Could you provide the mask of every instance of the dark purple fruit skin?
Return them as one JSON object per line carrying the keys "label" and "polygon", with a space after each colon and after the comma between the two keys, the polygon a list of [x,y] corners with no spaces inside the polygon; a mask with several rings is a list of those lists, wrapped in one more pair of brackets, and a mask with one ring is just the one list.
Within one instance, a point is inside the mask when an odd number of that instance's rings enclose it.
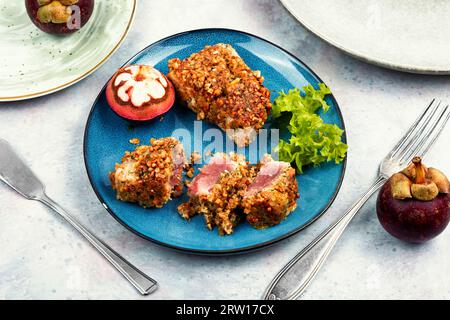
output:
{"label": "dark purple fruit skin", "polygon": [[409,242],[418,244],[423,243],[439,235],[448,226],[450,219],[450,194],[439,194],[433,201],[421,201],[413,199],[398,200],[392,197],[390,181],[388,181],[382,188],[379,194],[377,202],[377,214],[380,222],[384,229],[396,238]]}
{"label": "dark purple fruit skin", "polygon": [[[29,16],[33,23],[41,30],[47,33],[57,35],[61,35],[70,34],[75,32],[80,29],[69,29],[66,23],[57,24],[53,23],[42,23],[38,20],[37,16],[37,12],[40,7],[37,0],[25,0],[25,5]],[[80,0],[77,4],[80,8],[80,12],[81,16],[80,18],[81,24],[81,28],[87,23],[91,16],[93,11],[94,7],[95,0]]]}

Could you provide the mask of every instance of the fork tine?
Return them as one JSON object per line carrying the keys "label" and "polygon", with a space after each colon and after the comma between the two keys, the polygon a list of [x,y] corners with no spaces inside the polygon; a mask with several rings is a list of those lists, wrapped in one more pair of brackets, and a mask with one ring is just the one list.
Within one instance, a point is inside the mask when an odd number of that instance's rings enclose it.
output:
{"label": "fork tine", "polygon": [[[417,144],[420,144],[420,139],[424,137],[423,133],[426,132],[426,128],[432,124],[432,120],[441,104],[440,102],[431,109],[427,116],[420,121],[420,125],[417,126],[410,138],[406,146],[404,146],[397,156],[397,159],[400,159],[401,162],[405,157],[409,150],[416,150]],[[433,127],[433,125],[430,126]]]}
{"label": "fork tine", "polygon": [[427,142],[432,140],[434,136],[439,130],[446,122],[446,118],[448,113],[448,105],[441,110],[436,119],[434,119],[433,125],[431,125],[429,129],[422,134],[422,137],[420,143],[417,143],[415,149],[417,155],[424,148],[429,144]]}
{"label": "fork tine", "polygon": [[[401,162],[405,161],[409,161],[424,145],[428,142],[430,137],[437,127],[442,119],[445,118],[444,116],[447,111],[447,107],[444,107],[444,110],[438,109],[434,112],[432,116],[427,119],[427,120],[413,138],[412,143],[402,152],[402,156],[399,158]],[[440,107],[440,103],[438,107]]]}
{"label": "fork tine", "polygon": [[449,105],[447,105],[446,110],[448,111],[446,116],[442,122],[440,126],[436,131],[434,137],[432,137],[430,142],[421,150],[417,153],[418,156],[422,158],[425,157],[428,152],[435,143],[440,135],[443,131],[447,123],[450,118],[450,110]]}
{"label": "fork tine", "polygon": [[[390,154],[390,159],[399,158],[399,152],[401,152],[408,148],[412,141],[414,141],[413,137],[419,132],[418,127],[420,124],[422,128],[422,126],[427,123],[430,116],[436,112],[437,108],[440,104],[440,101],[436,106],[436,98],[434,98],[428,106],[423,112],[417,119],[405,135],[393,149]],[[426,116],[426,120],[422,122],[422,121]]]}

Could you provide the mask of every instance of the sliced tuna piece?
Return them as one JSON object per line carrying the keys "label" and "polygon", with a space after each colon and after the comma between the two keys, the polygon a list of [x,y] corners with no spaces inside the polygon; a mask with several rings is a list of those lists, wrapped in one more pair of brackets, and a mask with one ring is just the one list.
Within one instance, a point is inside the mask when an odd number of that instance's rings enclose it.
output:
{"label": "sliced tuna piece", "polygon": [[176,58],[170,60],[168,64],[169,70],[168,78],[172,81],[176,89],[179,100],[196,113],[199,120],[206,119],[215,124],[225,131],[236,144],[240,147],[246,146],[253,141],[259,131],[263,128],[272,107],[269,90],[263,86],[264,79],[258,71],[252,71],[231,45],[221,43],[211,46],[207,46],[202,50],[183,60]]}
{"label": "sliced tuna piece", "polygon": [[244,156],[233,154],[227,155],[220,152],[211,159],[209,164],[200,169],[200,173],[193,179],[189,188],[188,193],[190,198],[189,202],[180,205],[178,209],[180,214],[186,219],[189,219],[195,215],[200,214],[204,216],[208,228],[213,229],[216,225],[220,235],[231,234],[239,219],[236,211],[239,206],[248,182],[248,168]]}
{"label": "sliced tuna piece", "polygon": [[116,164],[115,171],[110,173],[109,177],[111,182],[112,188],[117,191],[117,199],[128,202],[135,202],[145,208],[150,207],[161,207],[165,204],[173,197],[178,197],[182,194],[183,188],[183,182],[182,175],[185,162],[185,156],[183,146],[177,139],[173,138],[151,139],[151,146],[142,145],[137,147],[133,152],[126,152],[121,164]]}
{"label": "sliced tuna piece", "polygon": [[299,196],[295,170],[286,162],[275,161],[270,156],[266,156],[256,170],[255,176],[243,196],[242,205],[247,221],[253,226],[258,229],[265,228],[278,224],[284,220],[296,207],[296,201]]}
{"label": "sliced tuna piece", "polygon": [[238,166],[237,162],[231,160],[229,156],[222,153],[218,153],[211,159],[209,164],[198,170],[201,172],[193,180],[190,186],[188,191],[191,196],[196,196],[205,195],[209,194],[215,184],[219,181],[221,174],[227,171],[230,172],[234,170]]}

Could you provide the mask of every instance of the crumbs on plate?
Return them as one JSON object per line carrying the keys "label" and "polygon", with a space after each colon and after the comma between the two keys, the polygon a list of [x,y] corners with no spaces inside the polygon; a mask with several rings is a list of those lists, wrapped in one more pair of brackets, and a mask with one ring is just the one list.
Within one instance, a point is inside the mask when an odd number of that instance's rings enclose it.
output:
{"label": "crumbs on plate", "polygon": [[130,144],[134,144],[135,145],[140,144],[140,139],[138,138],[132,138],[134,139],[130,139],[129,142]]}

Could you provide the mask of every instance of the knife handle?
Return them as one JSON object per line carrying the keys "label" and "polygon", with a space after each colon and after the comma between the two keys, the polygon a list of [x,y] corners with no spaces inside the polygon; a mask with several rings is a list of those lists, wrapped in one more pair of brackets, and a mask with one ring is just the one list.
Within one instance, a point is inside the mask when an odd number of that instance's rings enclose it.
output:
{"label": "knife handle", "polygon": [[134,266],[119,254],[95,236],[77,221],[66,211],[54,201],[51,199],[44,193],[42,197],[36,199],[49,207],[58,213],[77,230],[113,265],[142,295],[148,295],[157,289],[158,285],[156,281],[145,274]]}
{"label": "knife handle", "polygon": [[278,273],[269,286],[264,296],[265,300],[296,300],[304,291],[317,274],[336,243],[349,223],[372,195],[385,183],[386,179],[380,176],[378,179],[362,197],[334,224],[328,228],[323,232],[295,257]]}

